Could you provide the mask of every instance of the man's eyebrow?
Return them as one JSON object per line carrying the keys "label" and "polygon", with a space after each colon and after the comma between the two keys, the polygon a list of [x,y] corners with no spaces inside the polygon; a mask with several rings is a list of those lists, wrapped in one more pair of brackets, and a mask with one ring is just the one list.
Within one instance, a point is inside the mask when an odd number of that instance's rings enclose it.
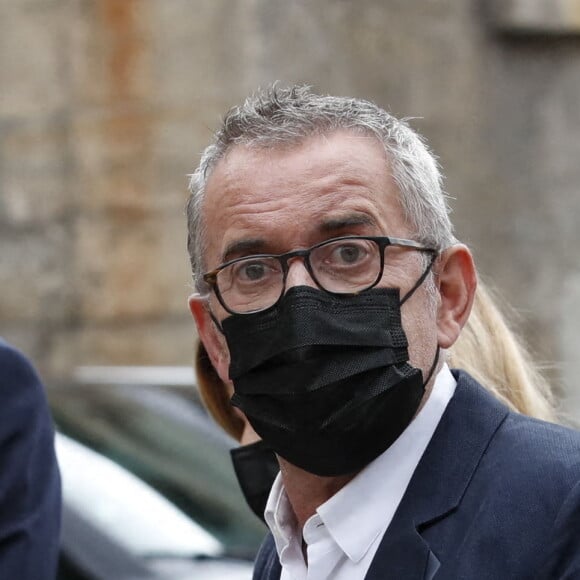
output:
{"label": "man's eyebrow", "polygon": [[[269,248],[267,243],[264,239],[258,238],[248,238],[234,241],[227,245],[221,257],[221,263],[223,263],[241,256],[263,253],[267,253]],[[318,228],[320,232],[327,233],[337,232],[355,226],[375,226],[376,222],[369,215],[362,214],[354,214],[325,220]]]}
{"label": "man's eyebrow", "polygon": [[346,216],[334,218],[326,220],[321,224],[319,228],[321,232],[329,233],[355,226],[373,226],[377,224],[371,217],[365,214],[354,214]]}
{"label": "man's eyebrow", "polygon": [[227,245],[222,255],[221,259],[222,263],[241,256],[262,253],[264,253],[266,248],[266,243],[263,239],[253,238],[234,241]]}

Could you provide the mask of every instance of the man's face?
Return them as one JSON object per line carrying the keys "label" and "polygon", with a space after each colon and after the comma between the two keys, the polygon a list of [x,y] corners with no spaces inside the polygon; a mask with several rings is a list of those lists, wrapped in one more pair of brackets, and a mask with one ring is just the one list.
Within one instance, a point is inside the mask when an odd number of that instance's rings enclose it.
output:
{"label": "man's face", "polygon": [[[397,189],[388,171],[388,161],[383,147],[376,139],[345,131],[325,136],[313,137],[298,145],[286,148],[270,149],[236,146],[217,164],[206,186],[205,217],[207,232],[206,267],[210,270],[231,259],[261,253],[277,254],[308,247],[331,238],[348,235],[389,236],[414,239],[413,233],[404,218]],[[422,285],[402,307],[403,325],[409,341],[410,364],[421,369],[425,377],[434,359],[437,343],[436,306]],[[406,249],[394,252],[379,286],[400,288],[403,297],[421,275],[424,265],[418,252]],[[204,340],[207,350],[223,381],[228,381],[229,354],[224,339],[214,327],[212,341]],[[286,289],[300,284],[316,287],[300,258],[290,263]],[[219,321],[228,315],[212,294],[209,307]]]}

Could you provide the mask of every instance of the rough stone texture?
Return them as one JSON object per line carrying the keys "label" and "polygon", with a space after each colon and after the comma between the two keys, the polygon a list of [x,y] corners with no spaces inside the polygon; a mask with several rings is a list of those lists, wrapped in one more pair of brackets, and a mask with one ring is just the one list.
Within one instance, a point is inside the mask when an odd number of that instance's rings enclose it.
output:
{"label": "rough stone texture", "polygon": [[92,365],[124,365],[129,364],[152,365],[193,365],[193,359],[195,335],[192,329],[192,323],[186,315],[177,317],[166,317],[160,321],[153,321],[134,319],[130,321],[123,320],[118,323],[94,324],[77,328],[67,328],[55,333],[49,347],[50,365],[47,369],[54,377],[66,377],[70,372],[72,358],[75,366]]}
{"label": "rough stone texture", "polygon": [[15,123],[0,123],[0,174],[2,178],[2,194],[0,198],[0,224],[22,227],[63,219],[70,210],[71,196],[69,185],[69,158],[67,129],[65,120],[60,117]]}
{"label": "rough stone texture", "polygon": [[[48,374],[62,373],[76,364],[189,364],[194,331],[186,307],[189,284],[183,215],[187,178],[223,112],[261,84],[276,80],[309,82],[321,91],[367,97],[403,116],[414,117],[412,124],[427,137],[446,171],[458,236],[472,246],[482,272],[521,313],[522,327],[541,360],[552,366],[554,383],[563,385],[569,408],[580,415],[577,385],[580,332],[576,314],[580,300],[579,230],[580,204],[580,40],[569,32],[576,21],[575,0],[550,0],[550,19],[542,17],[543,0],[468,1],[436,0],[293,0],[58,0],[5,0],[0,7],[0,295],[1,333],[25,348]],[[534,20],[546,24],[543,34],[509,34]],[[559,23],[561,34],[547,34],[556,17]]]}
{"label": "rough stone texture", "polygon": [[67,18],[65,5],[45,0],[20,2],[12,0],[3,2],[0,6],[0,85],[0,117],[18,118],[23,119],[38,115],[46,115],[62,109],[66,102],[65,70],[63,66],[66,56],[62,42],[62,37]]}
{"label": "rough stone texture", "polygon": [[70,273],[67,257],[71,249],[69,232],[58,224],[51,224],[41,230],[35,229],[24,229],[8,233],[4,231],[0,234],[0,246],[2,250],[2,264],[0,270],[0,321],[14,324],[19,321],[26,323],[44,320],[53,323],[67,317],[73,305],[72,289],[69,285],[67,278]]}
{"label": "rough stone texture", "polygon": [[183,217],[175,212],[169,215],[158,214],[145,220],[123,212],[89,217],[82,216],[77,222],[76,285],[80,293],[78,314],[82,318],[101,324],[108,322],[117,326],[137,320],[161,319],[174,315],[187,317],[187,297],[191,291],[188,285],[189,272],[184,251],[186,236]]}

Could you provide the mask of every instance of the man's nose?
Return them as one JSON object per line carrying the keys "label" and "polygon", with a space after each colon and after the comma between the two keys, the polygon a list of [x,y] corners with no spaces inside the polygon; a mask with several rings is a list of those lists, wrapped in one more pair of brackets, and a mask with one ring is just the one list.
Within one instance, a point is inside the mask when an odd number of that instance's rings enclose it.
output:
{"label": "man's nose", "polygon": [[297,256],[292,258],[288,262],[288,273],[286,279],[286,284],[285,291],[294,286],[308,286],[317,288],[318,287],[312,278],[306,267],[304,259]]}

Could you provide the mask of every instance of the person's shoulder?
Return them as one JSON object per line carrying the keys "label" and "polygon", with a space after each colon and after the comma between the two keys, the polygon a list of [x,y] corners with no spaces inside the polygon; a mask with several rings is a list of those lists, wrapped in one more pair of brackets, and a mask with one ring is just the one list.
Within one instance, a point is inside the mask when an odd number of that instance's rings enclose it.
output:
{"label": "person's shoulder", "polygon": [[22,420],[32,412],[36,415],[40,411],[44,412],[46,405],[46,397],[43,384],[32,363],[21,351],[0,338],[0,401],[4,410],[4,417],[9,417],[15,421]]}
{"label": "person's shoulder", "polygon": [[500,441],[509,448],[514,458],[522,462],[532,460],[539,465],[544,464],[560,468],[568,467],[572,469],[580,476],[580,432],[576,429],[562,425],[548,422],[510,411],[498,434]]}
{"label": "person's shoulder", "polygon": [[[579,545],[580,489],[580,431],[526,416],[510,411],[490,448],[490,474],[503,482],[499,487],[502,507],[513,505],[512,515],[525,505],[530,515],[521,516],[526,524],[522,529],[535,527],[538,538],[537,553],[542,555],[542,571],[537,578],[576,578],[580,571]],[[492,457],[501,458],[497,463]]]}
{"label": "person's shoulder", "polygon": [[[497,427],[482,458],[483,464],[493,465],[497,473],[507,474],[512,473],[515,477],[524,481],[532,481],[538,478],[537,485],[557,486],[560,482],[565,488],[580,480],[580,431],[569,427],[544,421],[509,410],[471,377],[466,372],[455,373],[459,387],[470,391],[469,405],[477,405],[473,412],[494,415],[500,418],[497,422]],[[544,476],[549,473],[549,477]]]}
{"label": "person's shoulder", "polygon": [[510,411],[501,425],[490,444],[484,459],[504,481],[509,481],[513,489],[524,489],[535,490],[535,495],[541,490],[551,495],[555,502],[559,496],[562,500],[580,481],[580,432],[565,426],[544,421]]}
{"label": "person's shoulder", "polygon": [[0,338],[0,504],[2,516],[0,520],[0,578],[46,579],[55,577],[58,557],[58,539],[60,534],[61,500],[60,478],[54,448],[54,432],[43,386],[30,361],[18,350]]}
{"label": "person's shoulder", "polygon": [[2,370],[0,377],[4,377],[4,380],[8,378],[9,379],[12,374],[24,375],[29,377],[33,376],[36,377],[36,374],[31,363],[23,353],[0,337],[0,367]]}

